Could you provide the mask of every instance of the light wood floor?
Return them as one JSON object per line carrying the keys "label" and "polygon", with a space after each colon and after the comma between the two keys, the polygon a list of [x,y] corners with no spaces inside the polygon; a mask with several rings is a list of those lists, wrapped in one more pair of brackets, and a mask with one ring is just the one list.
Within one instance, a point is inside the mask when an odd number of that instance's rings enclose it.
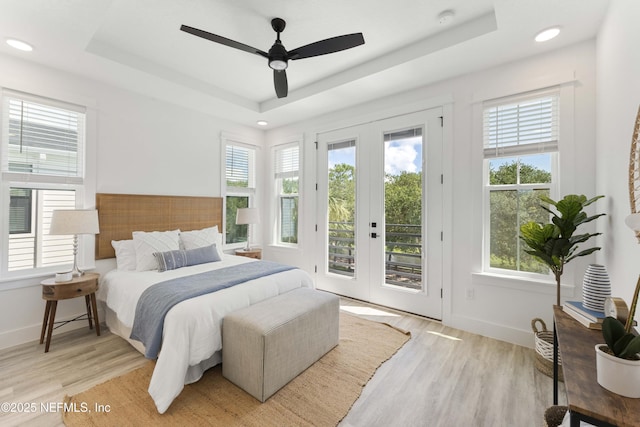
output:
{"label": "light wood floor", "polygon": [[[449,328],[436,321],[343,299],[342,309],[372,320],[388,323],[411,332],[412,338],[394,357],[380,367],[342,423],[340,427],[394,427],[463,427],[542,426],[544,409],[552,404],[552,380],[535,370],[533,350]],[[53,336],[50,351],[47,355],[37,341],[0,351],[0,402],[20,403],[36,403],[36,413],[9,414],[0,412],[0,426],[61,426],[61,412],[42,412],[41,403],[51,403],[51,408],[62,402],[65,395],[72,395],[143,365],[147,360],[127,343],[104,328],[102,337],[96,337],[94,332],[85,328]]]}

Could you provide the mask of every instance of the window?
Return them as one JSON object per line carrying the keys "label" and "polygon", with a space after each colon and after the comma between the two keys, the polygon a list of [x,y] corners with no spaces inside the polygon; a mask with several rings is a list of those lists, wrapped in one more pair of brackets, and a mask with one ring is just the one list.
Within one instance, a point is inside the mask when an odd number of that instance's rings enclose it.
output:
{"label": "window", "polygon": [[274,155],[274,174],[277,202],[277,223],[275,240],[277,244],[298,244],[298,211],[299,189],[299,145],[296,143],[275,147]]}
{"label": "window", "polygon": [[256,151],[254,147],[239,143],[227,141],[225,145],[225,215],[226,219],[225,226],[225,243],[230,244],[247,243],[248,225],[236,225],[236,213],[238,209],[252,206],[255,193],[255,161]]}
{"label": "window", "polygon": [[557,92],[539,92],[530,96],[505,99],[483,104],[483,121],[485,204],[484,266],[486,270],[498,269],[504,273],[506,269],[511,272],[549,274],[548,267],[523,251],[526,247],[519,237],[520,225],[529,221],[548,222],[550,216],[541,206],[540,195],[552,197],[556,194],[559,133],[558,112],[559,97]]}
{"label": "window", "polygon": [[10,91],[2,91],[2,126],[0,160],[2,207],[7,219],[2,234],[3,245],[0,276],[18,276],[34,269],[44,269],[71,264],[73,260],[73,236],[49,236],[48,232],[53,209],[75,209],[78,203],[78,192],[82,190],[84,181],[85,109],[78,106]]}

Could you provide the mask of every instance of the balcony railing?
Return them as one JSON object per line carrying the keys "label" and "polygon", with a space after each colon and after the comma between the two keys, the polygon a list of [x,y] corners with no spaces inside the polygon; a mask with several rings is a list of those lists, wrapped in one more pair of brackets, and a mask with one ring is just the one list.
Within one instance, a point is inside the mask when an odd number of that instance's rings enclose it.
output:
{"label": "balcony railing", "polygon": [[[421,225],[399,224],[385,224],[385,283],[412,289],[422,289],[422,242]],[[356,269],[356,263],[355,230],[354,223],[344,222],[329,222],[328,251],[328,270],[332,273],[353,277]]]}

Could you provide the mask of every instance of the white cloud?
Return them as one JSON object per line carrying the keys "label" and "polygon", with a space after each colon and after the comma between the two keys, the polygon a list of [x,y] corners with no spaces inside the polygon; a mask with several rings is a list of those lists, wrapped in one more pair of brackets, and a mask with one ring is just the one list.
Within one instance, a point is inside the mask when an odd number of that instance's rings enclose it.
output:
{"label": "white cloud", "polygon": [[418,154],[413,143],[385,142],[385,173],[396,175],[404,171],[409,172],[416,172],[418,169],[415,163],[416,158]]}

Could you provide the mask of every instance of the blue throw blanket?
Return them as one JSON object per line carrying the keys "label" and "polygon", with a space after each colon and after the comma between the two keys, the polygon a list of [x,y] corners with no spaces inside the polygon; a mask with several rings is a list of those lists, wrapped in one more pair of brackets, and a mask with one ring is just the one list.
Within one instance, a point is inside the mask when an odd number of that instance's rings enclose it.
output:
{"label": "blue throw blanket", "polygon": [[138,301],[132,330],[130,338],[140,341],[145,345],[145,357],[152,359],[157,358],[161,343],[165,316],[173,306],[185,300],[234,286],[247,281],[297,268],[268,261],[257,261],[223,268],[193,275],[173,279],[153,285],[145,290]]}

